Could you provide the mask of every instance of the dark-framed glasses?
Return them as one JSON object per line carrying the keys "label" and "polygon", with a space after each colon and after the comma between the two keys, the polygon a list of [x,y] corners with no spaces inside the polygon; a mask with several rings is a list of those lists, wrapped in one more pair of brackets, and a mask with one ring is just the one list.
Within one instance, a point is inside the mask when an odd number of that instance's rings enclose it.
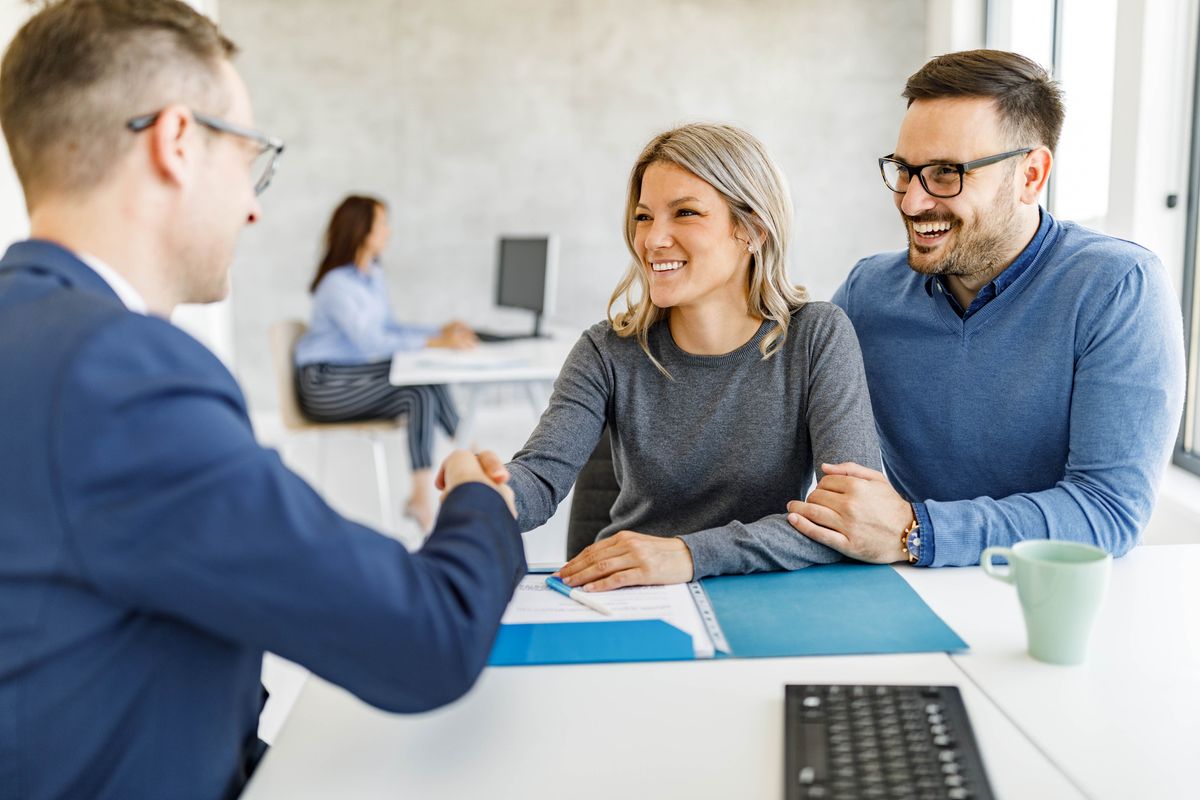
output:
{"label": "dark-framed glasses", "polygon": [[[192,111],[192,115],[196,122],[214,131],[247,139],[257,144],[259,149],[251,168],[251,174],[254,179],[254,188],[256,195],[261,195],[270,184],[285,146],[282,140],[226,121],[219,118]],[[152,127],[157,122],[161,110],[132,118],[126,122],[126,127],[137,134]]]}
{"label": "dark-framed glasses", "polygon": [[903,194],[907,192],[913,175],[917,176],[926,193],[936,198],[948,198],[956,196],[963,191],[963,176],[969,172],[1017,156],[1031,152],[1035,148],[1027,147],[961,163],[932,163],[920,165],[910,165],[891,156],[882,157],[878,161],[884,183],[893,192]]}

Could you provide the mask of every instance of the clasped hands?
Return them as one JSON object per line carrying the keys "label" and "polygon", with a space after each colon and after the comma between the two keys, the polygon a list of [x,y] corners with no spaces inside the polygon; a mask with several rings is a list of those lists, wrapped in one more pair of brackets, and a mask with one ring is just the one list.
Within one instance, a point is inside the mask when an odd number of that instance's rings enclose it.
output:
{"label": "clasped hands", "polygon": [[788,503],[788,521],[798,532],[851,558],[874,563],[890,563],[906,559],[900,544],[901,535],[912,520],[913,508],[890,484],[884,474],[851,462],[834,465],[822,464],[824,475],[805,501],[795,500]]}
{"label": "clasped hands", "polygon": [[514,493],[507,484],[509,473],[503,461],[493,452],[487,451],[477,454],[464,450],[455,450],[448,456],[439,469],[435,482],[436,488],[442,492],[442,500],[451,491],[464,483],[477,482],[489,486],[500,494],[514,518],[517,516]]}

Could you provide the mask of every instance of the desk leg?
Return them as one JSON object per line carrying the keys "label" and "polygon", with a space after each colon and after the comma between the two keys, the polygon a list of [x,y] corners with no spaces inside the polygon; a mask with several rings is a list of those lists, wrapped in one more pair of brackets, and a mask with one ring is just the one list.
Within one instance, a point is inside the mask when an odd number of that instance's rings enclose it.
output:
{"label": "desk leg", "polygon": [[457,446],[466,448],[475,451],[479,444],[473,440],[475,430],[478,398],[481,386],[477,384],[468,384],[461,387],[466,394],[464,412],[460,418],[460,423],[455,438]]}
{"label": "desk leg", "polygon": [[396,535],[396,529],[385,443],[382,435],[373,432],[370,437],[374,457],[378,491],[381,513],[381,522],[383,531],[389,535]]}
{"label": "desk leg", "polygon": [[549,397],[548,387],[552,385],[547,382],[539,381],[528,381],[524,384],[526,391],[526,395],[530,402],[534,416],[539,418],[548,405]]}

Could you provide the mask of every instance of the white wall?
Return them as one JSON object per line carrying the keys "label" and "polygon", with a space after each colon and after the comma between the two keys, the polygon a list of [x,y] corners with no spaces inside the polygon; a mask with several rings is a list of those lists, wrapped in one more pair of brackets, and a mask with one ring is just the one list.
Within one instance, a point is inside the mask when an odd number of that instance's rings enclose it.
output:
{"label": "white wall", "polygon": [[[0,250],[7,248],[9,243],[26,237],[28,233],[28,218],[25,208],[23,195],[9,156],[5,141],[0,135]],[[30,14],[29,5],[15,0],[0,0],[0,47],[6,48],[8,43]]]}
{"label": "white wall", "polygon": [[[813,0],[648,0],[597,4],[583,0],[464,0],[452,3],[411,0],[360,0],[345,4],[309,0],[239,0],[222,5],[222,24],[244,51],[237,62],[253,93],[259,126],[288,142],[276,182],[264,197],[265,220],[245,235],[235,274],[235,318],[239,376],[256,409],[273,405],[266,341],[270,321],[309,313],[306,291],[327,217],[344,193],[361,190],[382,195],[392,206],[393,242],[386,255],[395,304],[402,317],[433,322],[452,314],[476,320],[490,317],[495,237],[505,231],[554,231],[561,236],[558,314],[581,326],[602,319],[609,294],[628,262],[621,236],[624,183],[636,154],[653,134],[685,120],[710,119],[742,124],[764,140],[789,176],[798,210],[792,275],[820,297],[829,296],[858,257],[904,244],[890,196],[880,183],[875,158],[892,150],[902,109],[901,85],[924,57],[924,0],[830,3]],[[517,312],[491,322],[525,321]]]}
{"label": "white wall", "polygon": [[[206,306],[181,306],[172,317],[173,322],[207,345],[229,366],[233,366],[234,350],[231,302],[227,301]],[[11,163],[5,142],[0,136],[0,251],[14,241],[26,238],[29,232],[29,222],[22,191]],[[6,48],[10,40],[32,13],[32,6],[20,0],[0,0],[0,49]],[[192,0],[191,5],[211,16],[216,17],[217,0]]]}

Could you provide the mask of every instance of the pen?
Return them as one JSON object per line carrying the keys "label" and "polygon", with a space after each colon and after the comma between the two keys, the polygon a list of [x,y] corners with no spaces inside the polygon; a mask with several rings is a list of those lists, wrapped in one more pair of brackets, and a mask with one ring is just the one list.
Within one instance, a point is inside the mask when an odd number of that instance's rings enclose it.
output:
{"label": "pen", "polygon": [[565,584],[560,578],[549,576],[545,580],[547,586],[553,590],[558,592],[583,605],[605,615],[611,616],[612,612],[600,602],[580,589],[573,588]]}

